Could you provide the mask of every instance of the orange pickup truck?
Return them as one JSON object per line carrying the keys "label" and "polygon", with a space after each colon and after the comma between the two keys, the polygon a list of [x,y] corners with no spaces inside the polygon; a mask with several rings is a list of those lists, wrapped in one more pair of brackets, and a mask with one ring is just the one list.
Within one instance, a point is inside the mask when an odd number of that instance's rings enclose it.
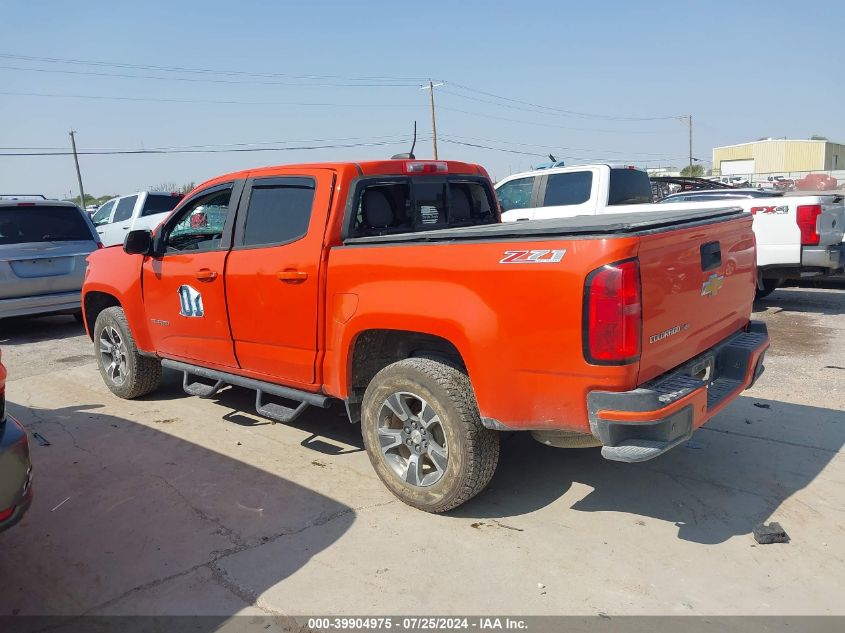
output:
{"label": "orange pickup truck", "polygon": [[257,413],[280,422],[291,421],[309,406],[327,407],[333,399],[344,400],[350,421],[361,424],[364,443],[376,472],[391,491],[407,504],[433,513],[455,508],[487,485],[498,462],[499,431],[531,431],[538,440],[554,446],[601,446],[605,458],[629,462],[648,460],[681,443],[759,377],[768,340],[765,325],[749,320],[755,287],[755,245],[750,216],[738,210],[618,214],[502,224],[492,185],[483,167],[459,162],[410,159],[271,167],[224,175],[194,189],[155,231],[130,231],[122,247],[93,252],[83,291],[84,317],[106,385],[119,397],[136,398],[157,389],[163,366],[183,373],[186,393],[208,398],[231,384],[255,390]]}

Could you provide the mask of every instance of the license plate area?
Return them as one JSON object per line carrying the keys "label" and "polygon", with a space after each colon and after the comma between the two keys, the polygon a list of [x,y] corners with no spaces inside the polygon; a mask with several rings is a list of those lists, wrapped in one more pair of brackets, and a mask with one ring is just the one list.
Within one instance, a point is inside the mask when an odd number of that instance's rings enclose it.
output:
{"label": "license plate area", "polygon": [[684,374],[708,384],[712,382],[715,378],[714,374],[715,364],[715,355],[709,354],[689,363]]}

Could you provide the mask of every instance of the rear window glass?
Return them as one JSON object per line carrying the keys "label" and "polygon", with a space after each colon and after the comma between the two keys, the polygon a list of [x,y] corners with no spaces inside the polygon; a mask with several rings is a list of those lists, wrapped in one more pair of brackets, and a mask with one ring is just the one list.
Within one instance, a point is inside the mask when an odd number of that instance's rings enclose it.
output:
{"label": "rear window glass", "polygon": [[0,245],[56,241],[93,241],[93,235],[80,210],[74,207],[42,206],[0,207]]}
{"label": "rear window glass", "polygon": [[611,169],[610,175],[608,205],[640,204],[653,202],[651,182],[646,172],[635,169]]}
{"label": "rear window glass", "polygon": [[498,221],[492,189],[481,181],[456,178],[438,178],[422,177],[393,179],[388,181],[368,183],[359,189],[352,225],[351,237],[379,235],[493,223]]}
{"label": "rear window glass", "polygon": [[118,203],[112,220],[114,222],[125,221],[131,217],[137,200],[137,195],[121,198]]}
{"label": "rear window glass", "polygon": [[244,231],[243,244],[247,246],[282,244],[294,241],[302,237],[307,233],[315,192],[313,182],[303,178],[275,178],[273,184],[264,186],[259,182],[253,186],[250,196]]}
{"label": "rear window glass", "polygon": [[172,211],[182,199],[185,196],[179,195],[153,195],[151,194],[147,196],[141,215],[146,216]]}
{"label": "rear window glass", "polygon": [[548,176],[543,206],[561,206],[581,204],[589,200],[592,186],[592,172],[588,171],[552,174]]}

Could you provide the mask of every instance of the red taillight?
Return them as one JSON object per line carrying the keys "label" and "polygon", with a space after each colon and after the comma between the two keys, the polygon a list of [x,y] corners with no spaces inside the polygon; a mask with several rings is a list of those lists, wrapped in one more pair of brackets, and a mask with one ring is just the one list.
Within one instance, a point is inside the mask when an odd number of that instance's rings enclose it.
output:
{"label": "red taillight", "polygon": [[15,506],[11,506],[13,507],[4,510],[0,510],[0,522],[4,521],[10,517],[11,517],[15,510]]}
{"label": "red taillight", "polygon": [[590,273],[586,280],[584,294],[584,353],[587,361],[594,364],[626,364],[637,360],[640,356],[642,317],[640,274],[638,260],[628,260],[604,266]]}
{"label": "red taillight", "polygon": [[406,173],[423,174],[448,173],[448,164],[444,161],[409,161],[405,163],[405,169]]}
{"label": "red taillight", "polygon": [[821,205],[799,205],[797,208],[797,222],[801,235],[801,245],[818,245],[820,241],[820,236],[817,229],[818,219],[822,211]]}
{"label": "red taillight", "polygon": [[16,206],[23,207],[36,206],[36,203],[32,202],[20,202],[16,204],[18,205]]}

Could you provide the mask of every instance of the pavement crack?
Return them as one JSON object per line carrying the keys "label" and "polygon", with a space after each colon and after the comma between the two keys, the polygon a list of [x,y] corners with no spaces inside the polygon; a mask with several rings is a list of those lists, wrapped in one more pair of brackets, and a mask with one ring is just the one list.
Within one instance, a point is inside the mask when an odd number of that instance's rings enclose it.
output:
{"label": "pavement crack", "polygon": [[[211,515],[193,504],[181,491],[178,487],[173,484],[166,478],[160,475],[154,474],[152,476],[160,480],[180,498],[193,512],[197,517],[216,526],[218,533],[226,538],[237,548],[246,544],[240,535],[232,529],[228,527],[217,517]],[[227,552],[230,550],[223,550]]]}

